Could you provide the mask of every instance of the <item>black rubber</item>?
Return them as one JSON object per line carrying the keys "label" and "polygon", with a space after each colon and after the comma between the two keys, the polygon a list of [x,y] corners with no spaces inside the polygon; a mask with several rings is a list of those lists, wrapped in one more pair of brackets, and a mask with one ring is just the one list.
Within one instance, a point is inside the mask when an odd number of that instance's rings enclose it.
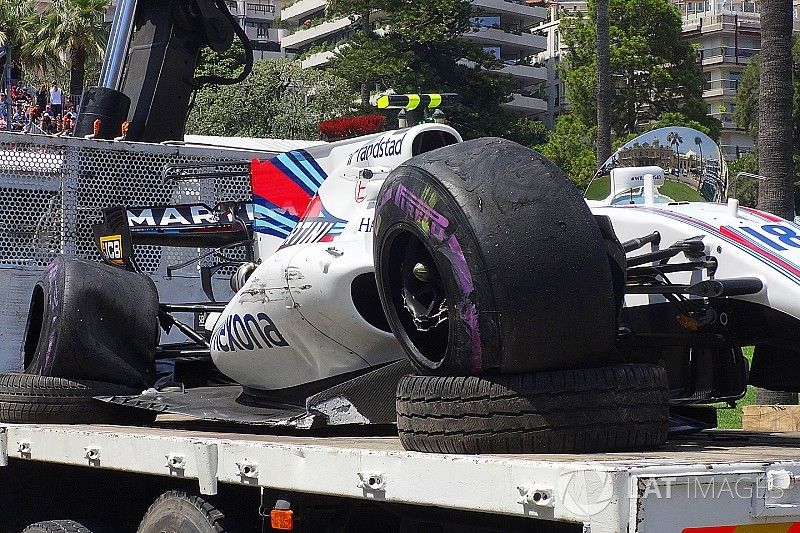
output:
{"label": "black rubber", "polygon": [[57,257],[46,269],[42,280],[34,287],[24,337],[22,349],[26,373],[77,380],[94,380],[144,389],[153,383],[156,375],[154,359],[159,333],[157,316],[159,309],[157,292],[154,283],[146,276],[106,265],[83,260]]}
{"label": "black rubber", "polygon": [[399,381],[397,396],[398,431],[403,446],[409,450],[440,453],[580,453],[651,449],[663,444],[667,437],[668,415],[668,389],[665,369],[654,365],[628,364],[592,369],[584,369],[486,377],[456,377],[406,376]]}
{"label": "black rubber", "polygon": [[80,523],[70,520],[50,520],[48,521],[43,521],[32,524],[26,527],[22,533],[91,533],[91,531]]}
{"label": "black rubber", "polygon": [[[390,326],[414,365],[422,373],[444,375],[480,375],[488,372],[515,373],[598,366],[608,363],[616,331],[615,291],[608,253],[599,226],[577,189],[557,167],[534,151],[505,139],[485,138],[451,145],[411,158],[390,173],[379,193],[376,210],[374,257],[379,294]],[[447,319],[423,332],[412,320],[406,295],[418,293],[421,299],[442,292],[446,301]],[[413,263],[432,267],[432,280],[419,286],[408,273]]]}
{"label": "black rubber", "polygon": [[161,495],[149,508],[137,529],[137,533],[227,533],[239,531],[235,523],[210,502],[198,496],[179,491],[170,491]]}
{"label": "black rubber", "polygon": [[122,423],[145,424],[155,420],[156,413],[138,409],[121,407],[94,400],[92,396],[139,394],[141,390],[119,385],[89,381],[77,382],[61,378],[30,374],[9,373],[0,375],[0,422],[15,423]]}

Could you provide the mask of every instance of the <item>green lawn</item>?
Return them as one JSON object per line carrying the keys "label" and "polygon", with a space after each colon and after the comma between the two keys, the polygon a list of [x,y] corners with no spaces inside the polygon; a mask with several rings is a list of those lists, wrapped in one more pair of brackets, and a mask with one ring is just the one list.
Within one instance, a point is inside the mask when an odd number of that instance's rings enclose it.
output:
{"label": "green lawn", "polygon": [[[677,201],[704,201],[701,195],[693,188],[684,184],[675,181],[667,180],[660,188],[661,193]],[[609,177],[603,177],[592,182],[586,194],[586,199],[601,200],[608,196],[610,190]]]}
{"label": "green lawn", "polygon": [[[747,394],[742,399],[738,401],[735,408],[731,408],[725,404],[717,404],[718,427],[728,429],[740,429],[742,426],[742,407],[745,405],[752,405],[755,401],[755,391],[752,386],[748,386]],[[743,351],[748,360],[752,361],[753,347],[746,347]]]}

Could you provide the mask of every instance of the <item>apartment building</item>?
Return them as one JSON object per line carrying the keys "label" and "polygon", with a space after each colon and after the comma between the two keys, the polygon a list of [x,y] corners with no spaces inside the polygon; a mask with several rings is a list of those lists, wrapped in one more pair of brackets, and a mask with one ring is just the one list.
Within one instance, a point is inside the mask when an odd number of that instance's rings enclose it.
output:
{"label": "apartment building", "polygon": [[[281,39],[287,31],[279,28],[276,19],[280,13],[283,0],[225,0],[230,12],[244,29],[253,48],[255,60],[270,58],[277,58],[284,57],[280,44]],[[117,0],[113,0],[106,12],[106,21],[110,24],[113,20]],[[49,4],[52,0],[39,0],[40,6]]]}
{"label": "apartment building", "polygon": [[737,128],[733,120],[735,108],[735,98],[742,72],[760,51],[760,25],[758,0],[734,0],[711,2],[704,0],[678,0],[674,3],[681,11],[683,18],[682,34],[698,49],[698,58],[705,78],[703,96],[709,114],[719,119],[723,125],[719,144],[727,160],[732,160],[753,150],[753,139],[742,130]]}
{"label": "apartment building", "polygon": [[[546,38],[540,34],[532,33],[531,29],[547,18],[547,12],[544,8],[527,5],[517,0],[473,0],[474,9],[471,30],[465,34],[465,38],[479,44],[503,63],[500,71],[511,76],[515,86],[512,100],[505,106],[523,115],[538,115],[548,110],[544,89],[547,78],[547,69],[534,65],[535,55],[546,49]],[[284,6],[281,14],[282,23],[290,28],[291,33],[282,39],[281,44],[286,52],[298,54],[304,68],[323,67],[333,57],[335,48],[345,42],[352,32],[354,22],[349,18],[326,18],[325,13],[326,0],[300,0]],[[376,21],[380,21],[380,14],[376,14]]]}
{"label": "apartment building", "polygon": [[[753,150],[753,139],[743,130],[737,128],[733,119],[735,108],[735,98],[742,72],[760,51],[760,35],[759,0],[672,0],[682,15],[682,35],[699,50],[697,60],[702,69],[704,77],[703,98],[706,104],[708,114],[720,120],[722,124],[720,144],[727,160],[732,160]],[[534,30],[547,36],[547,48],[537,56],[537,63],[547,68],[548,76],[546,87],[549,105],[547,113],[542,115],[542,120],[552,128],[555,117],[566,109],[568,104],[564,97],[564,85],[559,76],[557,66],[565,50],[558,35],[558,25],[564,13],[585,11],[586,2],[572,0],[551,3],[549,20]],[[793,0],[794,31],[800,31],[800,0]]]}
{"label": "apartment building", "polygon": [[277,26],[276,19],[279,15],[283,4],[282,0],[226,0],[230,12],[237,19],[249,38],[253,48],[255,60],[270,58],[274,59],[284,57],[280,46],[281,39],[287,32]]}

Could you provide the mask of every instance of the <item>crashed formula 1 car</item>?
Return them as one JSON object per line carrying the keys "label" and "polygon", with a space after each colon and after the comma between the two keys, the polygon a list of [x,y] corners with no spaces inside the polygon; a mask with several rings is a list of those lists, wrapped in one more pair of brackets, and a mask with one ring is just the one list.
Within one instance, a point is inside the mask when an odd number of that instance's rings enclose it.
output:
{"label": "crashed formula 1 car", "polygon": [[[659,129],[620,148],[601,170],[610,192],[604,200],[587,202],[557,167],[538,154],[513,142],[492,138],[463,142],[457,131],[443,124],[422,125],[293,151],[251,164],[252,202],[238,205],[108,209],[95,233],[107,265],[61,259],[52,264],[34,291],[24,342],[25,374],[0,375],[0,418],[9,421],[79,421],[160,412],[182,413],[206,420],[311,429],[337,425],[396,423],[403,444],[409,449],[436,452],[576,452],[650,448],[665,442],[668,429],[695,429],[715,425],[701,405],[741,398],[748,382],[775,389],[798,390],[794,356],[797,344],[800,228],[785,220],[730,202],[676,202],[659,192],[667,177],[721,201],[727,188],[723,158],[712,141],[702,134],[670,127],[684,138],[700,138],[701,159],[672,149]],[[134,270],[137,244],[230,247],[242,244],[248,250],[230,280],[236,293],[227,305],[213,302],[209,269],[202,279],[212,302],[160,306],[152,281]],[[190,342],[158,346],[158,328],[183,330]],[[156,361],[171,361],[173,383],[156,388]],[[204,328],[192,328],[174,317],[185,310],[203,315]],[[740,348],[756,345],[751,371]]]}

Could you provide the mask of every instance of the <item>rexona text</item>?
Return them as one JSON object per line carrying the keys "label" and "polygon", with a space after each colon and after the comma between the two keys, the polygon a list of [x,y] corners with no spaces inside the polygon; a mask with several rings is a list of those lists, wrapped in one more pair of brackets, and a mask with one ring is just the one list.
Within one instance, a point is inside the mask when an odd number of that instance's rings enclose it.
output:
{"label": "rexona text", "polygon": [[225,352],[236,351],[250,351],[256,349],[279,347],[285,347],[289,345],[268,315],[262,312],[255,315],[249,313],[244,315],[232,314],[214,331],[211,341],[211,346],[213,350]]}

